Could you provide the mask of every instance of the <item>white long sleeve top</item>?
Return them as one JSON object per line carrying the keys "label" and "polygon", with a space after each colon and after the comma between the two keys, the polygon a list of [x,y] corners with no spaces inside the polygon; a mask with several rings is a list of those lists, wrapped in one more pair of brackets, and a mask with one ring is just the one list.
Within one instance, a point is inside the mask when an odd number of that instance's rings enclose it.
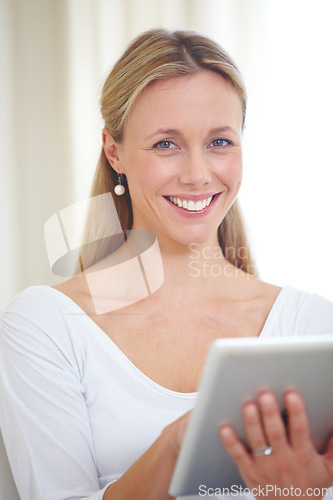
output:
{"label": "white long sleeve top", "polygon": [[[160,434],[163,428],[193,407],[198,393],[181,393],[169,390],[152,381],[137,368],[99,327],[69,298],[55,289],[45,286],[33,286],[18,294],[5,310],[1,322],[0,347],[0,425],[16,484],[22,500],[102,500],[106,488],[120,477],[148,448]],[[333,334],[333,304],[321,297],[286,287],[278,295],[261,333],[261,337],[317,334]]]}

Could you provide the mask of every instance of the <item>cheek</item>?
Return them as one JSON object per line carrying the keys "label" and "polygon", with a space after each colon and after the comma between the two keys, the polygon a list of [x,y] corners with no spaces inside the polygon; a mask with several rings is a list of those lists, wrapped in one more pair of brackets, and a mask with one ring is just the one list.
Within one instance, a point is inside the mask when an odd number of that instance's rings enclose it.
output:
{"label": "cheek", "polygon": [[234,158],[230,157],[224,161],[222,166],[220,167],[219,171],[221,179],[230,189],[232,189],[240,184],[242,177],[243,171],[242,162],[242,158],[238,157]]}
{"label": "cheek", "polygon": [[170,181],[174,175],[175,171],[172,163],[165,158],[147,158],[141,163],[140,176],[140,180],[146,188],[150,188],[156,191]]}
{"label": "cheek", "polygon": [[163,190],[172,177],[172,167],[165,161],[161,161],[161,159],[146,156],[143,158],[133,158],[128,169],[127,179],[131,193],[132,203],[135,205],[144,199],[148,199],[157,195]]}

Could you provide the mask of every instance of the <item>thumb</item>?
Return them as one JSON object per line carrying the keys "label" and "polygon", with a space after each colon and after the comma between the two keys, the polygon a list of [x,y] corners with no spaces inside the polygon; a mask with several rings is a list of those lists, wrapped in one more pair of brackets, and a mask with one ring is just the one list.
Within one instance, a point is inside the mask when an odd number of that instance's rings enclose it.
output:
{"label": "thumb", "polygon": [[185,435],[190,418],[192,411],[189,411],[176,421],[175,424],[177,424],[177,435],[176,446],[178,451],[178,453],[180,449]]}
{"label": "thumb", "polygon": [[331,466],[333,469],[333,435],[332,435],[329,440],[328,443],[327,450],[325,454],[328,461],[331,462]]}

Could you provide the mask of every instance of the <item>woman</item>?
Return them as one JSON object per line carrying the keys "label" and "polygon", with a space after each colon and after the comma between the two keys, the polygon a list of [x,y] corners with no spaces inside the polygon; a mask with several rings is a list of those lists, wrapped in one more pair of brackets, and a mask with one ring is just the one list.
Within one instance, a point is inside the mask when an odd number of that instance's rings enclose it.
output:
{"label": "woman", "polygon": [[[103,88],[101,107],[104,120],[103,147],[92,191],[93,197],[115,190],[114,199],[127,241],[114,250],[108,240],[100,238],[105,225],[110,223],[108,213],[99,213],[96,221],[92,214],[88,230],[96,233],[86,241],[100,240],[99,248],[81,258],[81,275],[55,287],[32,287],[18,295],[3,314],[1,339],[2,393],[1,427],[21,499],[167,499],[169,484],[187,423],[196,398],[196,390],[208,348],[213,340],[220,337],[302,335],[333,332],[333,306],[324,299],[286,287],[282,289],[260,281],[255,277],[236,199],[242,176],[242,138],[246,105],[245,91],[240,74],[231,60],[215,43],[195,33],[152,30],[135,40],[112,70]],[[306,417],[301,398],[292,391],[285,396],[289,424],[287,436],[274,395],[267,392],[244,407],[244,420],[251,447],[256,451],[269,444],[274,448],[270,456],[256,456],[246,451],[228,425],[220,430],[221,439],[236,462],[248,488],[271,483],[282,488],[328,488],[333,482],[333,438],[325,455],[318,455],[309,439]],[[117,257],[123,248],[130,249],[133,235],[141,230],[156,234],[163,264],[164,282],[156,291],[145,298],[97,315],[95,306],[106,290],[116,292],[104,271],[121,260]],[[132,281],[126,277],[115,284],[130,291]],[[89,279],[95,270],[99,278],[92,294]],[[213,265],[221,271],[209,272]]]}

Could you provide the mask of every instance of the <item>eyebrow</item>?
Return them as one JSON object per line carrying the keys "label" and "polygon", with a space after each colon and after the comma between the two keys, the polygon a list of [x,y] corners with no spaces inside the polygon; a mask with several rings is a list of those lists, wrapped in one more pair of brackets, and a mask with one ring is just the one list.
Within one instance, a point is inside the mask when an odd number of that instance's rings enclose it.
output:
{"label": "eyebrow", "polygon": [[163,128],[156,130],[154,133],[146,137],[147,140],[152,139],[154,136],[159,135],[178,135],[182,133],[179,130],[175,129],[161,129]]}
{"label": "eyebrow", "polygon": [[[146,140],[152,139],[154,137],[158,135],[182,135],[181,131],[177,129],[168,129],[160,128],[146,138]],[[213,134],[213,135],[223,133],[230,132],[234,134],[236,134],[235,130],[232,127],[228,126],[220,126],[222,127],[217,127],[210,130],[208,134],[208,135]]]}
{"label": "eyebrow", "polygon": [[230,132],[234,134],[236,134],[236,130],[229,126],[221,126],[223,127],[218,127],[210,130],[209,133],[214,135],[215,134]]}

